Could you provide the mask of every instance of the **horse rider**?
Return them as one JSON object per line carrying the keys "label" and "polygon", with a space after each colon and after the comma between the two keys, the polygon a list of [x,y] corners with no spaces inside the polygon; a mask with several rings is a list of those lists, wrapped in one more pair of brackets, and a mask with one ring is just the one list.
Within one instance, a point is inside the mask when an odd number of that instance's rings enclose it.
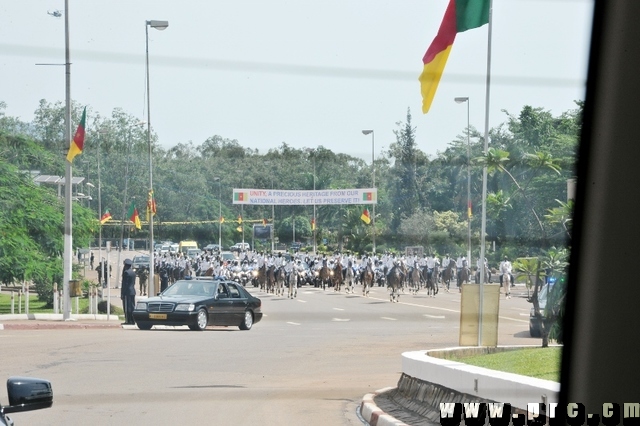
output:
{"label": "horse rider", "polygon": [[427,275],[426,280],[429,281],[432,277],[434,269],[435,268],[437,259],[434,255],[427,255],[426,258]]}
{"label": "horse rider", "polygon": [[[500,265],[500,273],[501,271],[500,279],[500,283],[503,288],[504,286],[506,298],[509,299],[511,298],[510,289],[514,282],[514,277],[512,274],[512,265],[507,256],[504,256],[504,260]],[[504,275],[508,275],[508,279],[506,285],[503,285],[503,279]]]}

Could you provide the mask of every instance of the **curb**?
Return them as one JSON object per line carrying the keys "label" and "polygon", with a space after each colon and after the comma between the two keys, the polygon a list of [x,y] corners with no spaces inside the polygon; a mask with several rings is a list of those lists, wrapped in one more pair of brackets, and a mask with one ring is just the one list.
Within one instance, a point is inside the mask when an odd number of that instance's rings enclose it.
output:
{"label": "curb", "polygon": [[387,387],[365,395],[362,400],[360,408],[360,413],[363,419],[371,426],[408,426],[407,424],[398,420],[381,410],[376,404],[374,400],[375,396],[396,388],[392,387]]}
{"label": "curb", "polygon": [[108,320],[107,315],[79,314],[72,315],[72,319],[64,320],[62,314],[6,314],[0,316],[0,330],[32,330],[36,329],[40,330],[47,329],[96,329],[119,328],[128,328],[121,324],[117,316],[112,314]]}

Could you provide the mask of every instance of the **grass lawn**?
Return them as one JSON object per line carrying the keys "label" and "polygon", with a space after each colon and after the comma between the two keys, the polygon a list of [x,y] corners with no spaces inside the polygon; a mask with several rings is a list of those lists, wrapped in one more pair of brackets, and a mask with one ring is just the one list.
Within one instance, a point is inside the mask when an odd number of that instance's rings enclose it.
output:
{"label": "grass lawn", "polygon": [[463,363],[495,370],[507,372],[554,381],[560,382],[561,354],[562,347],[549,347],[547,348],[534,348],[508,351],[491,354],[471,356],[469,357],[453,357],[448,359]]}
{"label": "grass lawn", "polygon": [[[39,301],[37,295],[29,295],[29,314],[42,313],[54,313],[53,307],[47,308],[44,302]],[[11,295],[4,293],[0,295],[0,314],[11,314]],[[78,300],[79,313],[89,313],[89,299],[85,297],[80,297]],[[23,294],[22,301],[22,310],[19,312],[19,304],[20,302],[17,291],[14,295],[14,314],[25,313],[25,299]],[[111,313],[115,315],[123,315],[122,307],[114,306],[112,303]],[[71,298],[71,313],[76,314],[76,298]]]}

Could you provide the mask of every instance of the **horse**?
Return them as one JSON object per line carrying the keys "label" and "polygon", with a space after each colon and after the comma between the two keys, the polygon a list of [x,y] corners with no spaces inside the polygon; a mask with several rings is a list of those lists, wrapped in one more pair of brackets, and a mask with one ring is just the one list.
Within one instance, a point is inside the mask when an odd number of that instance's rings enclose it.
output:
{"label": "horse", "polygon": [[291,271],[288,276],[288,297],[292,299],[297,297],[298,277],[298,273],[295,267],[291,270]]}
{"label": "horse", "polygon": [[400,264],[395,264],[389,272],[387,276],[387,285],[390,290],[390,302],[397,302],[399,299],[399,290],[403,285],[405,277],[405,273],[401,270],[403,269]]}
{"label": "horse", "polygon": [[[490,283],[491,281],[491,270],[487,267],[485,265],[485,273],[484,277],[485,279],[485,283]],[[475,283],[478,284],[480,283],[480,268],[477,268],[475,275]]]}
{"label": "horse", "polygon": [[266,291],[269,292],[273,292],[275,288],[276,279],[275,276],[276,269],[275,265],[270,265],[266,271]]}
{"label": "horse", "polygon": [[318,281],[318,285],[322,285],[323,290],[325,290],[327,285],[332,283],[331,282],[331,272],[328,266],[327,265],[327,261],[328,260],[324,259],[323,264],[319,271],[318,277],[319,283]]}
{"label": "horse", "polygon": [[261,290],[266,290],[267,277],[266,270],[266,265],[264,264],[257,269],[257,274],[255,278],[255,279]]}
{"label": "horse", "polygon": [[354,286],[355,278],[354,276],[352,263],[350,260],[346,269],[344,284],[345,284],[345,290],[347,294],[351,292],[352,294],[354,291]]}
{"label": "horse", "polygon": [[468,267],[467,266],[463,266],[458,274],[457,279],[457,285],[459,289],[460,292],[461,290],[461,285],[465,283],[470,283],[470,271]]}
{"label": "horse", "polygon": [[369,291],[372,286],[374,282],[374,272],[370,264],[367,264],[361,274],[361,280],[363,284],[363,296],[368,297]]}
{"label": "horse", "polygon": [[286,275],[284,268],[280,266],[275,269],[274,275],[275,281],[275,295],[280,296],[284,296],[284,290]]}
{"label": "horse", "polygon": [[427,295],[431,297],[435,297],[438,292],[438,283],[440,271],[439,265],[436,263],[433,269],[431,270],[426,266],[424,267],[423,272],[423,276],[425,280],[426,284],[425,286],[427,290]]}
{"label": "horse", "polygon": [[408,281],[410,288],[411,292],[415,295],[417,294],[423,281],[423,277],[419,267],[415,266],[410,269],[408,276]]}
{"label": "horse", "polygon": [[446,291],[449,292],[450,288],[450,283],[456,273],[457,269],[456,268],[456,264],[455,260],[451,259],[450,260],[448,264],[449,265],[446,265],[444,270],[442,279],[445,286]]}
{"label": "horse", "polygon": [[336,264],[334,268],[332,277],[331,281],[332,281],[334,287],[334,291],[340,292],[343,281],[343,270],[342,265],[340,262],[336,262]]}

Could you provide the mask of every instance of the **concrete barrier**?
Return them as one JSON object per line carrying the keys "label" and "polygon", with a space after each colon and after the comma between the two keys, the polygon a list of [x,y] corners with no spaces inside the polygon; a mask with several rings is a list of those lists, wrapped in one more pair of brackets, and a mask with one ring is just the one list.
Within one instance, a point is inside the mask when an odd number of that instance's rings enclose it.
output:
{"label": "concrete barrier", "polygon": [[[557,403],[560,385],[556,382],[488,369],[469,365],[447,359],[447,355],[466,355],[496,352],[526,348],[522,346],[505,346],[496,348],[450,348],[433,351],[420,351],[406,352],[402,354],[402,371],[406,375],[424,382],[434,384],[454,391],[461,394],[469,395],[482,400],[510,403],[514,407],[526,410],[528,403]],[[459,402],[457,401],[442,401],[446,402]],[[540,346],[531,346],[532,349]]]}

